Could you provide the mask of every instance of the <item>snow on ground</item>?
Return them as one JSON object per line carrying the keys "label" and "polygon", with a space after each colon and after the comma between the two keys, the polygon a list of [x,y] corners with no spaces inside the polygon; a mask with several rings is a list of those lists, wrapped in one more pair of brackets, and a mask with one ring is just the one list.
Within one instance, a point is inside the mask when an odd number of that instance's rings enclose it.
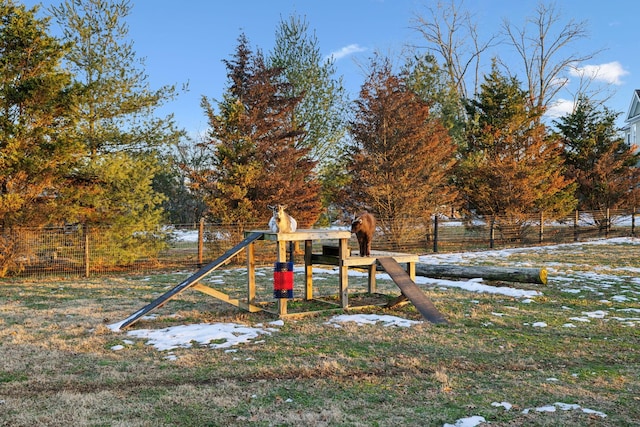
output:
{"label": "snow on ground", "polygon": [[[523,414],[527,414],[533,411],[536,412],[556,412],[556,410],[561,410],[565,411],[572,410],[579,410],[585,413],[604,418],[608,417],[605,413],[587,408],[584,408],[579,405],[559,402],[556,402],[552,404],[534,408],[527,408],[522,411]],[[443,427],[474,427],[487,422],[485,418],[481,416],[472,416],[457,420],[453,424],[445,423]],[[509,411],[513,405],[507,402],[493,402],[490,406],[499,407],[504,407],[506,411]]]}
{"label": "snow on ground", "polygon": [[[127,331],[127,337],[147,340],[146,343],[161,351],[167,351],[167,359],[175,361],[176,357],[170,350],[178,348],[190,348],[194,343],[214,349],[223,349],[228,352],[234,352],[233,347],[243,344],[260,344],[262,336],[274,334],[284,323],[281,319],[267,324],[257,324],[252,327],[234,323],[218,323],[174,326],[157,330],[144,329]],[[436,286],[440,288],[455,288],[475,293],[487,293],[505,295],[516,299],[521,303],[531,303],[539,296],[544,295],[542,291],[533,289],[529,290],[483,284],[481,278],[462,281],[434,279],[418,277],[415,282],[420,285]],[[598,273],[599,268],[590,273],[579,273],[573,272],[569,275],[553,277],[553,281],[558,284],[563,292],[580,294],[585,291],[600,294],[614,283],[622,279],[618,276]],[[489,259],[504,259],[512,254],[539,251],[551,252],[567,245],[497,250],[493,251],[437,254],[421,257],[420,261],[435,264],[461,264]],[[565,323],[563,327],[574,328],[581,324],[589,323],[593,319],[615,320],[631,327],[640,326],[640,310],[635,308],[585,311],[573,315],[571,308],[566,307],[569,322]],[[332,317],[326,324],[340,329],[342,323],[351,322],[358,324],[379,324],[383,327],[410,327],[419,322],[388,315],[360,314],[343,314]],[[583,408],[578,405],[557,402],[545,406],[524,409],[522,413],[537,412],[553,412],[557,410],[580,410],[585,413],[604,418],[607,414],[588,408]],[[614,295],[610,297],[614,302],[637,301],[640,295],[640,279],[632,279],[632,283],[637,284],[635,288],[630,287],[625,295]],[[573,246],[623,243],[636,245],[640,243],[640,239],[621,238],[569,244]],[[487,421],[479,415],[457,420],[452,424],[446,424],[442,427],[473,427]],[[112,351],[120,351],[135,342],[125,338],[122,344],[112,346]],[[592,280],[597,277],[598,288],[582,285],[582,278]],[[508,412],[514,406],[508,402],[493,402],[491,406],[501,406]],[[531,322],[529,326],[542,328],[548,326],[545,322]],[[637,268],[621,269],[627,271],[633,276],[638,273]],[[120,322],[109,326],[113,331],[119,331]],[[349,275],[368,274],[350,270]],[[322,270],[328,274],[337,274],[336,270]],[[556,266],[558,271],[562,265],[560,261]],[[611,303],[604,298],[600,303]],[[496,316],[504,316],[504,313],[495,313]],[[384,274],[379,274],[378,278],[383,278]],[[505,306],[509,310],[515,307]]]}

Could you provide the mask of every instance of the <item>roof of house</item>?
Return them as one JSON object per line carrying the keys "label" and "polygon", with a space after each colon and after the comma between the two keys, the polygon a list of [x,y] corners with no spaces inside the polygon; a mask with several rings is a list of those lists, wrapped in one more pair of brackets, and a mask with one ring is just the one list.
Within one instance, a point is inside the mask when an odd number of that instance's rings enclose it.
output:
{"label": "roof of house", "polygon": [[640,89],[633,90],[634,91],[630,106],[628,111],[627,116],[625,121],[628,122],[640,120]]}

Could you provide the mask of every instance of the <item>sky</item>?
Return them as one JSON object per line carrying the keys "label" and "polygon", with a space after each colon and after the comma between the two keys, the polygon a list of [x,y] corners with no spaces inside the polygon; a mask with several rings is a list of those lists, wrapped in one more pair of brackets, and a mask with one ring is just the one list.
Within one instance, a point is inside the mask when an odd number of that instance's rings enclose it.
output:
{"label": "sky", "polygon": [[[415,29],[416,17],[429,17],[428,8],[434,8],[438,0],[250,0],[228,1],[196,0],[130,0],[132,10],[126,21],[137,55],[144,59],[151,89],[174,84],[178,89],[188,83],[188,90],[160,110],[160,116],[173,113],[178,126],[194,136],[207,130],[207,121],[200,103],[203,96],[215,101],[220,99],[227,85],[226,71],[223,61],[233,56],[240,33],[246,35],[252,48],[267,54],[273,49],[276,31],[281,21],[293,16],[304,18],[317,38],[322,55],[334,58],[337,75],[342,77],[350,98],[355,99],[364,80],[366,64],[376,51],[397,58],[409,46],[424,45],[424,40]],[[622,125],[635,89],[640,89],[640,57],[637,40],[637,18],[640,14],[640,3],[623,0],[557,0],[556,5],[560,15],[560,23],[585,21],[590,36],[566,52],[581,54],[600,51],[590,62],[580,65],[583,73],[597,73],[597,82],[611,95],[605,105],[614,111],[622,113],[618,124]],[[504,18],[520,28],[528,17],[533,16],[539,3],[535,0],[465,0],[464,7],[472,12],[482,38],[500,28]],[[499,56],[513,71],[521,68],[519,60],[502,45],[485,56],[488,71],[491,56]],[[566,112],[578,78],[571,75],[570,91],[558,94],[557,112]],[[59,4],[60,0],[22,0],[27,7],[42,3],[44,10],[51,5]],[[525,74],[517,73],[521,81]]]}

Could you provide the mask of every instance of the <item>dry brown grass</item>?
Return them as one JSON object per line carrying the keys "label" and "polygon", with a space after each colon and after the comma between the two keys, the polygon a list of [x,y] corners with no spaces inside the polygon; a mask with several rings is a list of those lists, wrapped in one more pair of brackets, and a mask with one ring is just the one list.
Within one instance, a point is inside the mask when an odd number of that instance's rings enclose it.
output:
{"label": "dry brown grass", "polygon": [[[181,280],[176,275],[159,275],[148,281],[136,276],[81,280],[6,280],[0,283],[0,426],[217,426],[246,425],[387,426],[400,425],[441,426],[466,416],[483,415],[494,426],[534,425],[545,426],[632,426],[640,417],[639,339],[636,326],[625,326],[619,321],[599,319],[572,329],[561,326],[582,311],[637,307],[638,283],[609,259],[619,259],[625,267],[640,268],[636,246],[612,245],[593,253],[587,250],[579,258],[581,266],[606,266],[609,284],[604,288],[598,278],[577,277],[571,287],[597,288],[599,293],[585,291],[580,295],[563,292],[564,282],[551,282],[534,304],[523,304],[509,297],[433,288],[427,292],[451,323],[440,327],[425,322],[407,329],[346,323],[340,329],[325,324],[331,313],[286,321],[277,333],[264,337],[264,343],[239,346],[234,353],[199,346],[174,350],[175,362],[138,339],[118,352],[110,348],[128,338],[125,333],[112,332],[106,325],[124,318]],[[232,322],[252,324],[274,320],[270,315],[246,313],[194,291],[188,291],[158,310],[156,319],[142,321],[133,327],[156,329],[178,324],[208,322]],[[551,413],[521,410],[555,403],[573,403],[608,414],[606,418],[576,410]],[[522,255],[529,262],[558,262],[562,254],[553,252]],[[388,314],[419,320],[419,314],[409,305]],[[617,304],[598,302],[621,293],[637,299]],[[515,406],[509,412],[490,403],[508,401]],[[556,273],[569,277],[578,270],[573,264],[565,273],[558,267]],[[230,287],[238,272],[221,273]],[[547,322],[547,328],[533,328],[532,322]]]}

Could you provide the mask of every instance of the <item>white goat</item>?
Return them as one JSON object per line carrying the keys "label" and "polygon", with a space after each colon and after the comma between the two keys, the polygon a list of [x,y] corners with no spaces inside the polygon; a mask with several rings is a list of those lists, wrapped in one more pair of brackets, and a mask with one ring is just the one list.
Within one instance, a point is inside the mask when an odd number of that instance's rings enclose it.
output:
{"label": "white goat", "polygon": [[284,211],[287,206],[279,204],[274,206],[269,206],[267,207],[273,211],[273,215],[269,221],[269,226],[272,232],[277,233],[284,233],[295,232],[297,228],[297,222],[294,218]]}

